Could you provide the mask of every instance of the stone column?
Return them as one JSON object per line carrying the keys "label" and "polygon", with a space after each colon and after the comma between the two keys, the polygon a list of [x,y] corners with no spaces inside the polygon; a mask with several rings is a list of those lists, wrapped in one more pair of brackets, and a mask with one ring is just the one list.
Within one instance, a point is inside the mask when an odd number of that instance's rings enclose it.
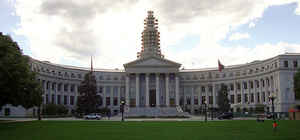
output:
{"label": "stone column", "polygon": [[194,85],[192,85],[191,88],[191,113],[194,114]]}
{"label": "stone column", "polygon": [[237,82],[235,80],[234,82],[234,104],[237,104],[238,102],[238,101],[237,98],[238,100],[237,93],[237,84],[236,86]]}
{"label": "stone column", "polygon": [[118,100],[117,98],[118,102],[117,104],[119,107],[121,100],[120,101],[121,96],[121,86],[118,87],[118,92],[117,96]]}
{"label": "stone column", "polygon": [[149,107],[149,74],[146,74],[146,96],[145,94],[146,98],[146,107]]}
{"label": "stone column", "polygon": [[169,104],[169,100],[170,102],[169,95],[169,75],[170,74],[166,73],[166,105],[168,108]]}
{"label": "stone column", "polygon": [[[245,87],[244,86],[244,81],[241,81],[240,85],[241,83],[241,94],[240,92],[241,96],[241,104],[244,104],[244,93],[245,95],[244,90]],[[248,88],[248,87],[247,86],[247,88]]]}
{"label": "stone column", "polygon": [[253,92],[254,98],[254,104],[258,103],[257,102],[257,84],[256,80],[252,80],[254,81],[254,88]]}
{"label": "stone column", "polygon": [[114,86],[111,86],[110,89],[110,95],[109,93],[110,97],[110,106],[113,107],[115,105],[113,105],[114,91]]}
{"label": "stone column", "polygon": [[140,92],[139,94],[140,89],[139,86],[139,73],[136,73],[136,107],[140,106],[139,105],[139,96]]}
{"label": "stone column", "polygon": [[198,85],[198,105],[199,107],[202,103],[202,99],[201,101],[202,98],[202,94],[201,87],[202,86]]}
{"label": "stone column", "polygon": [[179,78],[177,74],[176,73],[175,81],[176,79],[175,83],[176,85],[175,86],[175,90],[176,102],[176,106],[179,106],[179,99],[180,101],[179,92]]}
{"label": "stone column", "polygon": [[107,87],[105,86],[103,86],[103,107],[106,107],[106,93]]}
{"label": "stone column", "polygon": [[216,107],[217,103],[216,102],[217,98],[216,100],[216,85],[214,83],[212,86],[213,100],[213,107]]}
{"label": "stone column", "polygon": [[159,98],[160,100],[160,95],[159,90],[160,92],[159,87],[159,78],[160,74],[158,72],[156,75],[156,106],[159,107],[160,105],[160,101]]}
{"label": "stone column", "polygon": [[126,87],[125,98],[126,106],[127,104],[129,107],[130,102],[129,104],[129,90],[130,86],[129,81],[130,83],[129,74],[127,74],[126,77]]}

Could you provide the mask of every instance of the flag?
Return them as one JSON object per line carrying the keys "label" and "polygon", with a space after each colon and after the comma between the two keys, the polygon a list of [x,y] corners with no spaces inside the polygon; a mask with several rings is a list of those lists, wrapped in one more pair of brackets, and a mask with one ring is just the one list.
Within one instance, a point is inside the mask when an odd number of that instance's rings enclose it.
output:
{"label": "flag", "polygon": [[221,60],[218,60],[218,68],[220,72],[224,69],[224,65],[219,61]]}

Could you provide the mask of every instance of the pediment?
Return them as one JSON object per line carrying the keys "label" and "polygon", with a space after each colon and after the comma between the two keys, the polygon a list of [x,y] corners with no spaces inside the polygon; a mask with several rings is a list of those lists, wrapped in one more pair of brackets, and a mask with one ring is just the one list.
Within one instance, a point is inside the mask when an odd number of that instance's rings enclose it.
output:
{"label": "pediment", "polygon": [[149,58],[139,59],[138,59],[134,61],[130,62],[126,64],[124,64],[125,69],[126,68],[131,67],[174,67],[178,68],[182,65],[180,64],[163,58],[151,57],[147,57]]}

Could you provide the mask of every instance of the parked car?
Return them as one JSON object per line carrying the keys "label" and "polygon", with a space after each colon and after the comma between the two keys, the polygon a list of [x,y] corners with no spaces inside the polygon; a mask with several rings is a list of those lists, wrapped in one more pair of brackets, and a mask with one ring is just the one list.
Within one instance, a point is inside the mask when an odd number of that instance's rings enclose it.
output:
{"label": "parked car", "polygon": [[95,113],[91,113],[91,114],[86,115],[85,114],[84,119],[95,119],[100,120],[102,118],[99,114]]}
{"label": "parked car", "polygon": [[266,113],[265,115],[267,119],[272,119],[273,117],[274,116],[270,113]]}
{"label": "parked car", "polygon": [[233,113],[229,112],[224,112],[226,113],[223,113],[217,117],[217,118],[221,120],[222,119],[232,119],[233,117]]}

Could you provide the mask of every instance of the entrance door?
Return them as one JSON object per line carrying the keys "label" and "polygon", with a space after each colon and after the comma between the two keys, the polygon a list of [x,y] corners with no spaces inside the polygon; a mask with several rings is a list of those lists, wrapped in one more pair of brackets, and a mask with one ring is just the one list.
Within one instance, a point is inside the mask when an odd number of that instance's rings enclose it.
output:
{"label": "entrance door", "polygon": [[149,101],[150,107],[155,107],[156,105],[156,91],[154,90],[150,90],[150,95],[149,93],[150,98],[149,96]]}

